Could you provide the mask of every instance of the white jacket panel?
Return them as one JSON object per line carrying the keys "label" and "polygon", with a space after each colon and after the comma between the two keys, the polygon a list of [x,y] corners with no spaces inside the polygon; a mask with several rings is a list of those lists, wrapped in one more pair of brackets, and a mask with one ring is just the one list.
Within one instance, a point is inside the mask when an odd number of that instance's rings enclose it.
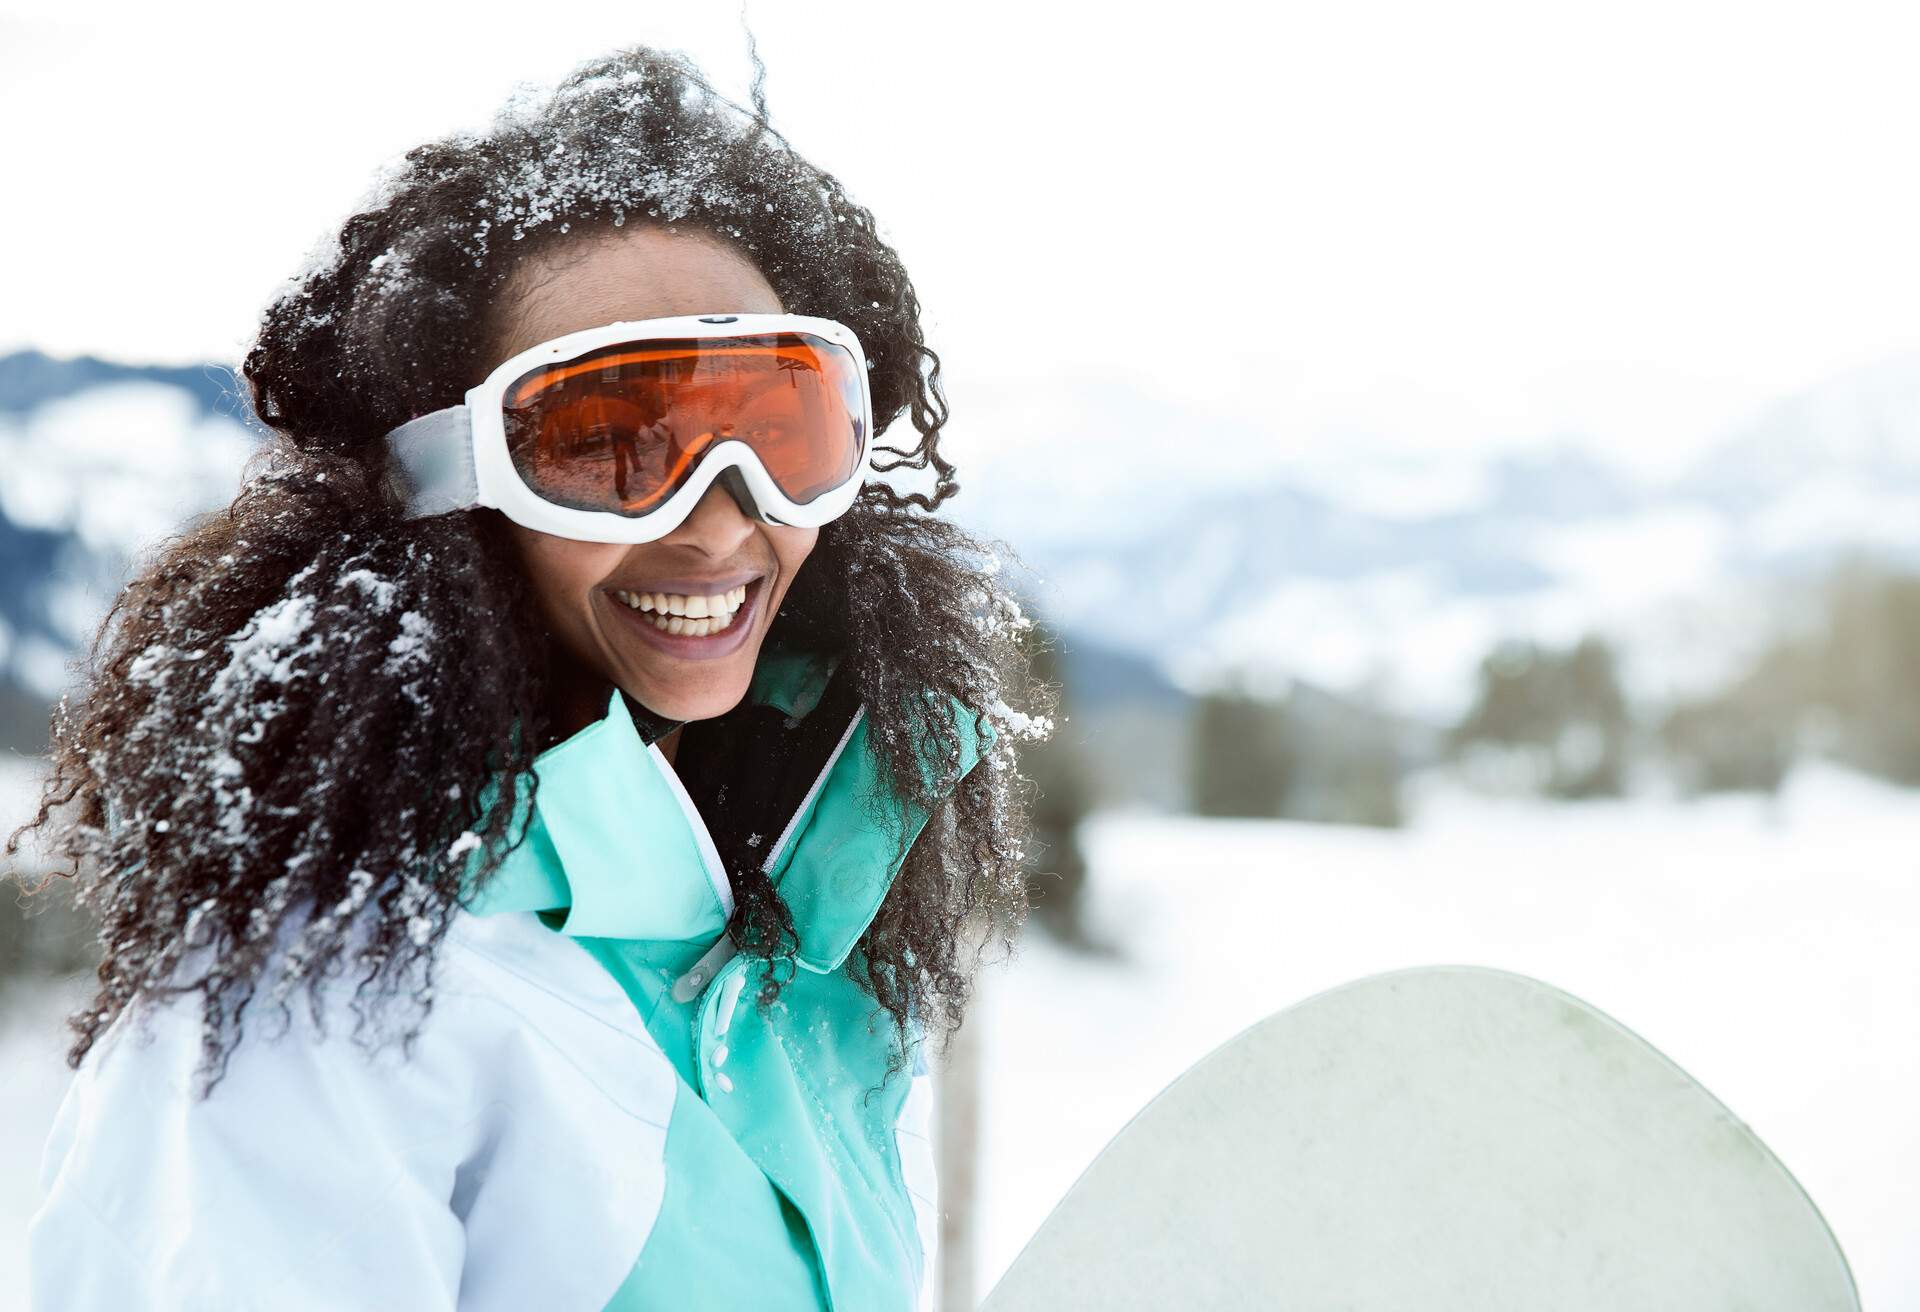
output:
{"label": "white jacket panel", "polygon": [[[432,1012],[408,1060],[394,1041],[371,1056],[352,1039],[352,970],[328,982],[325,1040],[312,1025],[303,991],[291,998],[292,1026],[281,1035],[278,1010],[256,998],[245,1011],[245,1034],[208,1101],[191,1089],[202,1042],[197,994],[121,1016],[89,1053],[57,1113],[41,1166],[42,1201],[28,1227],[30,1307],[48,1312],[131,1312],[174,1308],[351,1309],[599,1309],[634,1265],[659,1209],[676,1076],[620,991],[576,944],[525,915],[460,915],[436,966]],[[391,1005],[390,1031],[415,1015],[404,998]]]}

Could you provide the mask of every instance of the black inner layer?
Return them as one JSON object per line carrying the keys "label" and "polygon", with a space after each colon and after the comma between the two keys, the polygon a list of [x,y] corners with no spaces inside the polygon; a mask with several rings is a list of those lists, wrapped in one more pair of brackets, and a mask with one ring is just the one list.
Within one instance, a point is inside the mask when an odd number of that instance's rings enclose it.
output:
{"label": "black inner layer", "polygon": [[[706,825],[729,877],[762,865],[820,775],[860,707],[857,685],[843,664],[835,669],[817,705],[803,717],[791,718],[778,708],[744,701],[722,716],[683,724],[673,767]],[[653,743],[676,726],[626,695],[627,705],[646,742]]]}

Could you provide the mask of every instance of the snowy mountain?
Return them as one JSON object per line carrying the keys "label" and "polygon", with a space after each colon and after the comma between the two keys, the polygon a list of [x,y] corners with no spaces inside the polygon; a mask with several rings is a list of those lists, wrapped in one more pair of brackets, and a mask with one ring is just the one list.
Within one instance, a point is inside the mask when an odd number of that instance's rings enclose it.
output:
{"label": "snowy mountain", "polygon": [[110,596],[137,553],[191,515],[226,503],[254,442],[235,414],[241,407],[228,375],[214,368],[139,368],[91,359],[57,361],[33,351],[0,357],[0,721],[0,732],[11,742],[39,730],[22,729],[20,703],[45,704],[68,684],[67,664],[87,643]]}
{"label": "snowy mountain", "polygon": [[[1768,586],[1863,548],[1920,564],[1920,357],[1860,370],[1779,403],[1724,436],[1692,471],[1666,485],[1648,485],[1570,441],[1493,458],[1410,455],[1417,443],[1261,441],[1244,432],[1220,444],[1234,453],[1224,473],[1190,451],[1215,445],[1216,421],[1181,420],[1144,403],[1128,427],[1124,385],[1103,385],[1078,421],[1073,398],[1053,397],[1035,424],[1017,396],[993,406],[997,443],[979,460],[955,513],[1016,545],[1038,577],[1041,606],[1060,627],[1153,657],[1186,683],[1204,683],[1233,668],[1367,692],[1402,708],[1445,718],[1457,713],[1479,659],[1505,635],[1568,643],[1595,629],[1622,641],[1637,690],[1659,696],[1723,677],[1770,624]],[[1146,476],[1139,453],[1172,450],[1197,467]],[[1043,446],[1054,456],[1041,474],[1019,455]]]}
{"label": "snowy mountain", "polygon": [[1821,557],[1837,543],[1877,547],[1910,559],[1920,548],[1920,357],[1903,357],[1855,370],[1773,405],[1731,435],[1679,485],[1679,494],[1724,514],[1739,528],[1734,551],[1742,567],[1765,573],[1786,560]]}

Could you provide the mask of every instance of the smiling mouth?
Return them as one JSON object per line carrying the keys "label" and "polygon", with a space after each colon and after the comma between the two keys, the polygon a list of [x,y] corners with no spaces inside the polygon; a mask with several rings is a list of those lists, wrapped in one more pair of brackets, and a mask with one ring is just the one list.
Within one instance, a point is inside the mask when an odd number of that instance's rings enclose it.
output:
{"label": "smiling mouth", "polygon": [[750,585],[744,584],[717,594],[701,595],[613,590],[611,596],[663,632],[674,636],[707,637],[726,631],[744,608]]}

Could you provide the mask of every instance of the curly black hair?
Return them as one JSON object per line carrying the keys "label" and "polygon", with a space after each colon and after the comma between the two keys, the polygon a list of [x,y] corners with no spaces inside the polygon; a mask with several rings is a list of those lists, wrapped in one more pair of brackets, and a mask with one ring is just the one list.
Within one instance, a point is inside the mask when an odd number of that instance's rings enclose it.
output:
{"label": "curly black hair", "polygon": [[[246,1006],[282,945],[289,945],[271,996],[281,1007],[303,979],[319,1021],[319,988],[357,944],[356,1038],[371,1021],[364,1003],[409,993],[424,1011],[402,1038],[410,1046],[432,1001],[431,960],[458,906],[471,830],[482,841],[484,881],[518,841],[513,819],[548,731],[549,691],[570,673],[541,621],[503,519],[491,509],[403,519],[384,434],[411,417],[453,404],[487,371],[512,273],[533,255],[635,223],[718,237],[760,269],[788,311],[837,319],[856,330],[868,355],[877,428],[908,414],[914,440],[883,446],[884,468],[932,471],[931,494],[870,481],[851,510],[825,528],[793,583],[768,638],[840,651],[872,719],[871,746],[900,792],[934,810],[855,957],[862,983],[905,1035],[913,1022],[948,1036],[965,1007],[981,924],[1007,938],[1026,910],[1022,868],[1027,788],[1012,744],[1044,733],[1051,689],[1027,681],[1020,606],[998,569],[1004,550],[931,513],[958,490],[938,439],[949,414],[911,280],[869,214],[768,125],[759,68],[749,109],[719,94],[684,55],[639,47],[586,63],[548,94],[511,101],[487,132],[455,134],[410,150],[266,311],[242,368],[268,441],[229,508],[197,520],[150,555],[101,621],[78,693],[55,709],[51,771],[37,816],[8,840],[38,829],[67,877],[96,918],[103,951],[95,999],[71,1018],[70,1067],[137,997],[203,995],[205,1091],[223,1075]],[[768,956],[792,952],[791,923],[775,890],[743,871],[734,939]],[[984,761],[954,785],[962,751],[949,697],[997,732]],[[484,661],[464,638],[479,615],[492,626]]]}

